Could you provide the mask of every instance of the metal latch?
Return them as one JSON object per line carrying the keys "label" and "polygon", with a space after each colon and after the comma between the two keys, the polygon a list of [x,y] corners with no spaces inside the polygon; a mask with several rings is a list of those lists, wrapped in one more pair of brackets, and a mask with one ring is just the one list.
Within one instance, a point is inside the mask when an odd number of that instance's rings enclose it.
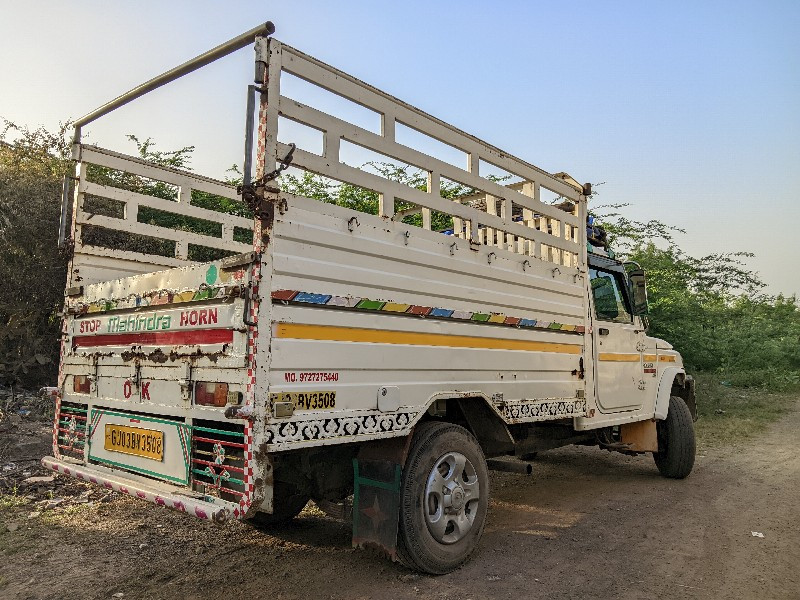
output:
{"label": "metal latch", "polygon": [[189,403],[191,400],[191,364],[188,362],[184,362],[184,370],[183,377],[178,380],[181,391],[181,397],[184,402]]}
{"label": "metal latch", "polygon": [[246,253],[240,254],[227,257],[222,260],[220,265],[222,270],[232,269],[236,267],[252,263],[256,257],[256,252],[248,252]]}
{"label": "metal latch", "polygon": [[[265,174],[261,178],[251,183],[245,182],[237,187],[237,193],[242,196],[242,199],[258,218],[263,218],[271,214],[271,208],[263,203],[261,190],[278,193],[277,192],[281,191],[277,188],[271,188],[266,185],[275,179],[291,165],[296,145],[291,143],[288,151],[275,170]],[[245,174],[249,177],[249,168],[245,170]]]}
{"label": "metal latch", "polygon": [[258,296],[253,294],[251,288],[252,282],[246,286],[242,286],[241,291],[241,296],[243,297],[244,301],[242,317],[244,324],[250,327],[256,327],[258,323],[250,318],[251,304],[253,300],[257,301],[259,300]]}

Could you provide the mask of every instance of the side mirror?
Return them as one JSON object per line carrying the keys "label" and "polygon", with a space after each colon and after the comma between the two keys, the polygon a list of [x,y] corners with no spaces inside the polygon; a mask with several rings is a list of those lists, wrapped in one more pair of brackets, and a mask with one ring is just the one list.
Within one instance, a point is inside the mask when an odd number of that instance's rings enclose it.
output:
{"label": "side mirror", "polygon": [[642,269],[635,269],[628,273],[632,295],[633,307],[633,314],[639,316],[648,315],[648,306],[645,271]]}

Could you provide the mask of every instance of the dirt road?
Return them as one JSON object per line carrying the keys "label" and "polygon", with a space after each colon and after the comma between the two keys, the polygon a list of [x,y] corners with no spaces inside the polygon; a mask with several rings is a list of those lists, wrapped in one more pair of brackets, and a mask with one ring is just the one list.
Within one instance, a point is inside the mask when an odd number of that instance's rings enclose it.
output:
{"label": "dirt road", "polygon": [[[111,598],[122,592],[125,599],[298,598],[431,598],[435,599],[524,598],[800,598],[800,402],[792,412],[754,442],[737,447],[701,450],[693,473],[685,482],[661,479],[650,456],[627,457],[590,448],[568,448],[544,454],[536,461],[534,476],[494,473],[489,523],[478,552],[469,564],[446,577],[419,576],[369,553],[350,549],[348,526],[308,510],[291,526],[267,535],[238,522],[219,528],[127,498],[109,497],[68,481],[56,481],[53,495],[83,494],[91,501],[41,512],[33,503],[0,507],[0,596],[4,598]],[[27,453],[33,449],[46,452],[46,440],[29,435]]]}

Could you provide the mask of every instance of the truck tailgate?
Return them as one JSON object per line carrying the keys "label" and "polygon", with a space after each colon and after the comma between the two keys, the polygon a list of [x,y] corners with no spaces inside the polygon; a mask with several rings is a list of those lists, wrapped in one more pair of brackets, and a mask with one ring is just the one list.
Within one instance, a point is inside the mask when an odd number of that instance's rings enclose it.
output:
{"label": "truck tailgate", "polygon": [[225,407],[242,402],[247,383],[247,328],[243,319],[248,309],[248,254],[237,263],[231,259],[88,285],[80,298],[68,299],[62,374],[62,394],[54,443],[57,454],[182,486],[192,486],[204,493],[205,485],[227,490],[231,499],[241,494],[241,460],[227,469],[228,483],[222,487],[215,463],[225,453],[242,455],[243,429],[240,423],[228,422],[223,415]]}

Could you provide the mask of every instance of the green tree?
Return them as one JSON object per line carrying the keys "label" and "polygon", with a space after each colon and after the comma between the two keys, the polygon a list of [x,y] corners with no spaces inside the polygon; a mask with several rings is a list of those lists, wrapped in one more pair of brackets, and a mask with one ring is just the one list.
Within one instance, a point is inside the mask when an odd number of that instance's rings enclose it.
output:
{"label": "green tree", "polygon": [[55,133],[41,128],[33,130],[5,121],[0,136],[0,280],[3,288],[0,294],[0,382],[7,385],[37,386],[48,383],[55,384],[58,361],[60,332],[60,315],[66,278],[67,260],[57,249],[62,179],[71,167],[69,141],[66,135],[69,125],[63,123]]}
{"label": "green tree", "polygon": [[650,334],[667,340],[679,350],[690,368],[717,372],[721,379],[743,386],[782,388],[800,383],[800,307],[796,297],[772,296],[764,293],[765,286],[757,274],[747,267],[743,260],[754,256],[746,252],[715,253],[698,258],[689,255],[679,248],[677,236],[682,230],[655,220],[644,222],[627,219],[618,212],[622,205],[595,207],[609,234],[610,243],[622,259],[638,262],[647,272],[650,313]]}

